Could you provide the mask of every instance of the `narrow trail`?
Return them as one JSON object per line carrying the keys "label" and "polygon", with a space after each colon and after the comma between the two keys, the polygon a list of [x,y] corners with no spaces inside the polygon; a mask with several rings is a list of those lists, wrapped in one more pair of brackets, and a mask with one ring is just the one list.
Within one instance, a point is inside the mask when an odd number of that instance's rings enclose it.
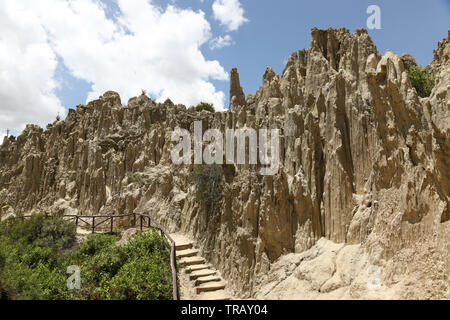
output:
{"label": "narrow trail", "polygon": [[[207,262],[205,258],[199,255],[199,250],[196,249],[195,242],[184,235],[179,233],[169,235],[175,241],[176,255],[180,269],[178,271],[180,300],[233,300],[231,295],[227,289],[227,282],[221,277],[220,272]],[[78,236],[86,237],[92,233],[90,230],[78,226],[77,231]],[[148,230],[148,228],[143,228],[143,231]],[[96,234],[104,233],[96,231]]]}
{"label": "narrow trail", "polygon": [[180,295],[180,300],[233,300],[226,287],[226,282],[221,276],[219,272],[214,267],[207,263],[206,259],[199,255],[199,250],[195,248],[195,242],[181,234],[171,234],[172,239],[176,242],[176,253],[181,269],[177,271],[179,275]]}

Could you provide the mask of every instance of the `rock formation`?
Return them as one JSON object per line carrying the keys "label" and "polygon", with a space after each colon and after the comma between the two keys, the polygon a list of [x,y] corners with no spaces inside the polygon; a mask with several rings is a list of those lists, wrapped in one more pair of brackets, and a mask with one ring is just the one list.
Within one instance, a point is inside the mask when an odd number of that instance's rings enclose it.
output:
{"label": "rock formation", "polygon": [[241,106],[245,105],[245,96],[242,88],[240,84],[240,81],[238,72],[236,68],[233,68],[230,73],[230,107],[235,106]]}
{"label": "rock formation", "polygon": [[[268,67],[264,73],[262,87],[253,95],[245,97],[235,68],[231,73],[230,110],[222,113],[196,112],[168,101],[161,105],[144,96],[132,98],[124,108],[118,94],[109,91],[98,99],[69,112],[65,120],[48,125],[46,130],[29,124],[17,139],[5,138],[0,148],[0,215],[4,217],[45,210],[57,213],[106,214],[144,211],[153,215],[171,232],[182,232],[197,240],[203,255],[219,270],[236,296],[267,298],[444,298],[449,287],[450,263],[450,138],[450,36],[440,42],[428,70],[436,76],[436,85],[429,98],[420,98],[410,83],[404,63],[414,61],[388,52],[381,57],[365,29],[358,29],[352,34],[344,28],[323,30],[312,29],[311,48],[291,54],[281,77]],[[192,131],[195,120],[201,120],[204,128],[277,128],[281,130],[280,170],[276,176],[260,176],[256,165],[224,165],[225,191],[220,212],[207,212],[195,198],[194,188],[187,178],[193,166],[175,166],[171,160],[171,133],[178,127]],[[368,285],[371,268],[378,268],[381,287],[372,291]],[[140,175],[140,184],[128,178],[132,174]]]}

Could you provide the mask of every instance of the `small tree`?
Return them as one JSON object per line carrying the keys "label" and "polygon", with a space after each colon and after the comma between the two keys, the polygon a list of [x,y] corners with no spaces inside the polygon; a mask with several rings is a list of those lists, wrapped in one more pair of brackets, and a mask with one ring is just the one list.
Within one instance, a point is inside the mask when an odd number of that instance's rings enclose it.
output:
{"label": "small tree", "polygon": [[198,104],[195,109],[199,112],[205,110],[209,112],[215,113],[215,109],[213,105],[213,104],[208,103],[204,102],[202,102]]}
{"label": "small tree", "polygon": [[412,85],[416,90],[420,97],[429,97],[433,88],[435,84],[435,81],[433,77],[427,75],[426,70],[419,66],[411,66],[408,71],[410,80]]}
{"label": "small tree", "polygon": [[223,184],[223,171],[221,165],[196,165],[190,175],[190,180],[195,186],[195,194],[197,201],[201,202],[207,210],[213,211],[218,210],[221,203],[222,202],[224,185]]}

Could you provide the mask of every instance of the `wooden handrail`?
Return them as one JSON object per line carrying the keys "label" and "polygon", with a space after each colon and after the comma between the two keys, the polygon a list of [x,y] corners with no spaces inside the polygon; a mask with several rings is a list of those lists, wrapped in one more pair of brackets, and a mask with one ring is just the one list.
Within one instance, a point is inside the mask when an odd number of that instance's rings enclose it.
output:
{"label": "wooden handrail", "polygon": [[[114,215],[94,215],[90,216],[86,215],[74,215],[66,214],[68,215],[63,215],[59,216],[55,215],[56,216],[46,215],[49,217],[56,217],[75,218],[79,217],[84,218],[108,218],[115,217],[113,218],[127,217],[134,216],[134,214],[130,214]],[[35,215],[23,215],[25,216],[11,217],[10,218],[14,219],[31,218]]]}
{"label": "wooden handrail", "polygon": [[[114,218],[120,218],[133,216],[134,224],[136,224],[136,217],[140,217],[140,229],[143,230],[144,217],[149,219],[148,228],[154,228],[150,225],[153,223],[160,232],[168,239],[171,244],[171,248],[170,261],[172,274],[173,294],[173,300],[179,300],[179,294],[177,278],[176,259],[176,246],[175,242],[157,220],[156,220],[148,214],[134,213],[133,214],[113,215],[108,216],[104,215],[89,216],[81,215],[63,215],[59,217],[75,219],[77,227],[80,221],[91,227],[92,233],[94,233],[97,227],[110,221],[111,223],[110,228],[111,234],[113,231],[113,224]],[[11,219],[20,219],[33,218],[32,214],[27,216],[13,217]],[[101,218],[106,219],[99,223],[95,224],[95,218]],[[91,224],[85,220],[92,219],[92,224]],[[53,217],[46,214],[45,214],[45,217]]]}

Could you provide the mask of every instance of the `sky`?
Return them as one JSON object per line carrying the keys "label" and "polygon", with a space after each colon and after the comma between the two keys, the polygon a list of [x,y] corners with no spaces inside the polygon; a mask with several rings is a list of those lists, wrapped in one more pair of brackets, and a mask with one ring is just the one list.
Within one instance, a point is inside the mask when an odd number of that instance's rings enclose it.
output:
{"label": "sky", "polygon": [[144,89],[153,100],[161,102],[169,98],[174,102],[190,106],[202,101],[213,103],[218,111],[227,109],[229,101],[229,71],[237,66],[245,94],[255,93],[262,83],[262,76],[267,66],[271,66],[277,73],[281,73],[290,54],[301,49],[309,48],[311,28],[345,27],[352,32],[357,28],[367,28],[367,8],[371,5],[379,5],[381,28],[368,31],[382,55],[388,49],[397,54],[408,53],[414,56],[417,62],[424,66],[431,62],[437,43],[447,36],[450,25],[450,0],[316,0],[312,1],[290,0],[134,0],[0,0],[0,142],[8,127],[17,136],[29,122],[43,127],[54,121],[58,114],[64,119],[68,109],[95,99],[108,90],[119,92],[124,106],[131,97],[139,95]]}

